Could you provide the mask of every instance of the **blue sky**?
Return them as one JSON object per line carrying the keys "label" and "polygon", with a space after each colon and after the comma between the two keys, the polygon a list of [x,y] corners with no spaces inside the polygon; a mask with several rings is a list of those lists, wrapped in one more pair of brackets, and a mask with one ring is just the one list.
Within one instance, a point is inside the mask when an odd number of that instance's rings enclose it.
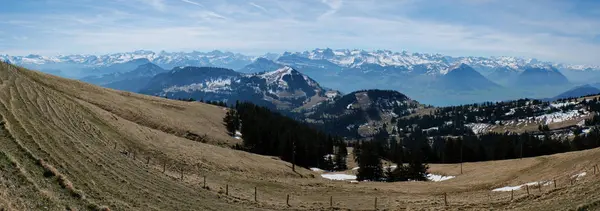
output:
{"label": "blue sky", "polygon": [[298,51],[329,47],[373,50],[377,49],[444,54],[456,56],[513,56],[532,57],[544,60],[580,64],[600,65],[600,1],[502,0],[250,0],[246,1],[238,0],[0,0],[0,54],[19,55],[35,54],[48,55],[83,53],[90,54],[100,54],[144,49],[158,51],[208,51],[216,49],[257,55],[269,52]]}

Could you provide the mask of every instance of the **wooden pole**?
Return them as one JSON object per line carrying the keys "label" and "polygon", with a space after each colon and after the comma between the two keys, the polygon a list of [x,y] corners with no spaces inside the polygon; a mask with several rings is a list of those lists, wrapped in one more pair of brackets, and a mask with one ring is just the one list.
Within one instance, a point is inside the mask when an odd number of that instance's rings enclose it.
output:
{"label": "wooden pole", "polygon": [[333,198],[334,197],[330,196],[330,208],[333,208]]}
{"label": "wooden pole", "polygon": [[163,166],[163,171],[161,172],[165,173],[166,169],[166,167],[167,161],[164,161]]}
{"label": "wooden pole", "polygon": [[228,192],[229,187],[228,189],[228,184],[226,184],[226,196],[230,195],[228,194],[229,190]]}
{"label": "wooden pole", "polygon": [[538,187],[540,194],[542,191],[542,185],[538,180]]}
{"label": "wooden pole", "polygon": [[290,206],[289,201],[290,197],[289,193],[288,195],[287,193],[286,203],[289,208]]}
{"label": "wooden pole", "polygon": [[557,188],[556,179],[553,180],[554,186],[555,190]]}
{"label": "wooden pole", "polygon": [[529,185],[526,185],[527,196],[528,195],[530,194],[529,189]]}
{"label": "wooden pole", "polygon": [[514,190],[511,190],[511,202],[514,198]]}
{"label": "wooden pole", "polygon": [[183,180],[184,174],[184,172],[183,167],[179,170],[181,170],[181,180]]}
{"label": "wooden pole", "polygon": [[377,197],[375,197],[374,205],[374,209],[377,210]]}
{"label": "wooden pole", "polygon": [[447,197],[447,193],[444,193],[444,200],[445,206],[448,206]]}
{"label": "wooden pole", "polygon": [[203,176],[203,188],[204,188],[208,187],[206,185],[206,176]]}
{"label": "wooden pole", "polygon": [[257,201],[257,187],[255,187],[254,192],[254,199],[256,203]]}

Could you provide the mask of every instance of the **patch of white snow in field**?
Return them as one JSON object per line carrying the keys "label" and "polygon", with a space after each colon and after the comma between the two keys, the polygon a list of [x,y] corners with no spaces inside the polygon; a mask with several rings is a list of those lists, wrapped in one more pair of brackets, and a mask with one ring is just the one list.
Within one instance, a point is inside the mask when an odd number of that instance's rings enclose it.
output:
{"label": "patch of white snow in field", "polygon": [[522,185],[517,185],[519,186],[508,186],[500,188],[493,189],[492,191],[498,192],[499,191],[504,192],[518,190],[520,189]]}
{"label": "patch of white snow in field", "polygon": [[544,124],[557,123],[575,119],[579,117],[585,116],[585,114],[580,114],[578,110],[570,110],[572,111],[564,112],[556,112],[535,117],[535,120],[544,122]]}
{"label": "patch of white snow in field", "polygon": [[577,179],[577,180],[582,177],[586,176],[587,173],[585,172],[581,172],[583,173],[576,174],[571,177],[572,178]]}
{"label": "patch of white snow in field", "polygon": [[471,124],[467,124],[464,126],[471,128],[472,132],[476,134],[481,134],[487,132],[492,126],[493,125],[482,123],[469,123]]}
{"label": "patch of white snow in field", "polygon": [[310,168],[311,171],[318,172],[324,172],[324,170],[321,170],[323,169],[312,167],[314,168]]}
{"label": "patch of white snow in field", "polygon": [[519,190],[524,186],[535,186],[546,183],[545,185],[547,185],[549,184],[544,181],[541,181],[537,182],[530,182],[525,184],[514,186],[507,186],[499,188],[494,189],[491,191],[499,192],[497,191],[503,192]]}
{"label": "patch of white snow in field", "polygon": [[455,176],[447,176],[431,174],[427,174],[426,176],[429,181],[438,182],[447,180],[455,178]]}
{"label": "patch of white snow in field", "polygon": [[328,174],[322,174],[321,176],[324,178],[332,180],[355,180],[358,178],[354,175],[345,174],[341,173],[332,173]]}
{"label": "patch of white snow in field", "polygon": [[566,102],[562,103],[554,103],[549,106],[556,108],[559,108],[571,105],[575,105],[579,103],[577,102]]}

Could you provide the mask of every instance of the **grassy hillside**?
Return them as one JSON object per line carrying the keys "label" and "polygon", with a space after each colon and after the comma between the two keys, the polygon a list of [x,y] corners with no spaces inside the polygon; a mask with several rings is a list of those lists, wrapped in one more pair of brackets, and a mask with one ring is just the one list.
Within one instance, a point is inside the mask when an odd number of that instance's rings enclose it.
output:
{"label": "grassy hillside", "polygon": [[[388,183],[370,182],[352,183],[326,180],[305,169],[291,170],[291,165],[276,158],[232,150],[227,146],[239,142],[227,135],[222,119],[226,111],[219,107],[198,103],[176,101],[101,88],[76,81],[64,79],[0,63],[0,113],[2,120],[0,127],[0,210],[280,210],[319,210],[329,208],[330,195],[336,208],[365,210],[374,208],[374,198],[378,197],[378,208],[391,210],[406,209],[445,209],[442,193],[448,193],[449,209],[480,209],[563,210],[580,206],[593,207],[600,203],[600,176],[593,174],[592,166],[597,164],[600,153],[598,149],[533,158],[464,164],[464,172],[461,176],[459,165],[431,165],[431,172],[458,177],[442,182],[416,182]],[[547,186],[527,197],[525,190],[516,191],[514,200],[510,202],[510,192],[491,192],[494,188],[556,178],[559,187]],[[584,171],[588,174],[572,185],[570,181],[571,176]],[[207,179],[208,189],[201,188],[204,175]],[[254,202],[254,187],[258,187],[258,202]],[[286,195],[291,194],[289,208],[286,203]],[[224,193],[228,184],[229,196]]]}

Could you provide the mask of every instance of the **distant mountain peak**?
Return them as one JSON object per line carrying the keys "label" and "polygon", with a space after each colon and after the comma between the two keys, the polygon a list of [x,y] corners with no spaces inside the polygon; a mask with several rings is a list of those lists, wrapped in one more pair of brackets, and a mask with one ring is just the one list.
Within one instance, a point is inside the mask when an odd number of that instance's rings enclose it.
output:
{"label": "distant mountain peak", "polygon": [[443,75],[445,75],[451,72],[459,70],[468,71],[472,70],[475,71],[473,68],[468,65],[464,63],[460,62],[461,63],[457,63],[439,72]]}

